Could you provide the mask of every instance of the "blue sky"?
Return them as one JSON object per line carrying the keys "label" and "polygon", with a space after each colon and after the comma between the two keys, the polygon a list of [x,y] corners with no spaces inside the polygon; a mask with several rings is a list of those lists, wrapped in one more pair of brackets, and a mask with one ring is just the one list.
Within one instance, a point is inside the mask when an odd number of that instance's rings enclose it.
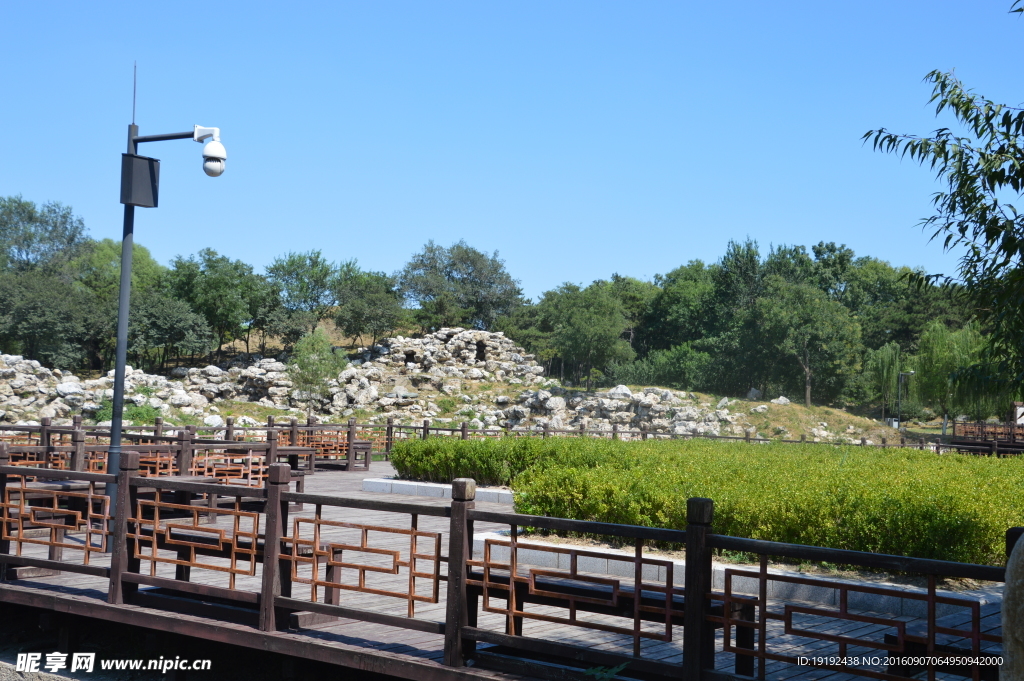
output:
{"label": "blue sky", "polygon": [[161,206],[137,211],[136,236],[161,262],[208,247],[262,268],[279,254],[318,248],[334,260],[356,258],[365,269],[396,271],[430,238],[446,246],[462,238],[479,250],[497,251],[531,298],[566,281],[585,283],[617,272],[647,279],[693,259],[717,260],[730,239],[756,238],[762,245],[844,242],[858,253],[949,274],[957,262],[916,227],[938,186],[929,171],[862,146],[860,136],[872,127],[925,134],[951,121],[935,118],[923,76],[932,69],[950,70],[989,98],[1016,105],[1024,92],[1016,57],[1024,29],[1008,0],[785,1],[770,3],[597,1],[579,2],[82,3],[0,2],[0,51],[5,95],[0,110],[0,194],[71,204],[96,238],[120,238],[119,167],[131,114],[132,61],[139,64],[137,119],[142,134],[185,131],[195,124],[220,127],[229,158],[225,175],[212,180],[201,172],[200,145],[185,140],[147,145],[141,152],[161,158]]}

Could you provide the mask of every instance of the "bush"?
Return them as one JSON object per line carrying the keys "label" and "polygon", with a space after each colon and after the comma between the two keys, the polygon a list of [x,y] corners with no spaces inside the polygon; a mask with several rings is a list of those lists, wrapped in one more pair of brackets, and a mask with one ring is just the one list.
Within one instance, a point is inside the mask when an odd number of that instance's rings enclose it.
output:
{"label": "bush", "polygon": [[[134,423],[154,423],[157,417],[162,416],[162,412],[158,409],[148,405],[137,405],[131,402],[125,401],[123,409],[122,417],[124,421],[131,421]],[[93,418],[96,422],[108,421],[112,420],[112,402],[107,400],[102,401],[99,409],[94,413]]]}
{"label": "bush", "polygon": [[586,438],[504,439],[465,442],[444,437],[396,445],[393,463],[402,476],[445,482],[457,477],[472,477],[482,484],[512,484],[518,513],[647,526],[685,529],[686,498],[698,496],[715,500],[715,533],[826,547],[987,564],[1004,563],[1004,533],[1009,526],[1024,525],[1024,460],[937,454],[907,449],[876,450],[852,446],[772,444],[759,446],[706,440],[622,442]]}

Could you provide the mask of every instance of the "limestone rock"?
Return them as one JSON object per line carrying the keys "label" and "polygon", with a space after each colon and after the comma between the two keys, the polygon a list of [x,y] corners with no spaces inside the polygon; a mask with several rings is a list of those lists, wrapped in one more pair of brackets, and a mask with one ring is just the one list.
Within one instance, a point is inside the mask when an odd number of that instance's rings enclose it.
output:
{"label": "limestone rock", "polygon": [[746,398],[749,401],[756,401],[760,400],[762,396],[762,392],[755,388],[751,388],[748,392]]}
{"label": "limestone rock", "polygon": [[777,398],[769,401],[773,404],[780,405],[785,405],[790,404],[790,400],[784,396],[781,396]]}
{"label": "limestone rock", "polygon": [[608,393],[609,398],[614,399],[622,399],[629,400],[632,396],[632,392],[626,385],[618,385],[611,389]]}

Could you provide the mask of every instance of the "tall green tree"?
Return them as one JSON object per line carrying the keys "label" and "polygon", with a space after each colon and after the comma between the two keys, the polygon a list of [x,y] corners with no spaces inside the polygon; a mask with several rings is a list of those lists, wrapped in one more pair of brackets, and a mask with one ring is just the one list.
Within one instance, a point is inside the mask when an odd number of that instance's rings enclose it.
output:
{"label": "tall green tree", "polygon": [[[276,258],[266,270],[268,279],[279,287],[284,306],[290,310],[307,313],[311,321],[311,330],[315,329],[320,322],[328,318],[337,302],[336,291],[340,268],[325,258],[319,249],[303,253],[290,252],[282,257]],[[340,269],[355,269],[355,261],[350,261],[342,264]]]}
{"label": "tall green tree", "polygon": [[395,279],[381,272],[360,272],[343,278],[339,285],[337,292],[338,305],[335,317],[335,325],[342,333],[353,338],[369,336],[371,348],[380,340],[395,332],[403,320],[403,311],[401,297],[397,290]]}
{"label": "tall green tree", "polygon": [[886,406],[892,404],[899,388],[898,379],[899,373],[903,371],[905,363],[904,355],[899,344],[892,341],[868,353],[866,364],[866,371],[871,392],[881,400],[882,419],[885,419]]}
{"label": "tall green tree", "polygon": [[802,375],[806,407],[812,406],[812,389],[824,400],[835,399],[842,391],[847,381],[860,371],[860,327],[843,305],[829,299],[820,289],[806,284],[793,284],[772,276],[768,281],[766,294],[757,301],[758,324],[764,344],[774,355],[794,359]]}
{"label": "tall green tree", "polygon": [[179,256],[172,261],[172,266],[167,275],[168,285],[172,294],[189,305],[191,309],[203,317],[216,337],[218,350],[229,340],[242,336],[245,326],[250,319],[250,296],[259,288],[254,285],[255,276],[251,266],[239,260],[233,260],[210,249],[203,249],[199,253],[186,259]]}
{"label": "tall green tree", "polygon": [[980,361],[985,344],[985,340],[979,331],[977,324],[973,323],[962,329],[954,330],[936,320],[927,327],[921,336],[915,365],[917,370],[914,384],[915,392],[925,402],[936,407],[943,416],[943,435],[946,435],[949,415],[975,410],[978,402],[977,387],[963,371]]}
{"label": "tall green tree", "polygon": [[401,291],[407,301],[420,307],[419,320],[426,331],[459,323],[465,323],[475,328],[491,330],[499,317],[509,314],[524,303],[519,282],[510,276],[497,252],[488,255],[460,241],[448,248],[437,245],[431,239],[396,276]]}
{"label": "tall green tree", "polygon": [[57,269],[76,257],[87,240],[84,222],[71,208],[58,202],[51,202],[38,206],[33,202],[25,200],[20,196],[0,197],[0,268],[9,268],[20,271],[38,268]]}
{"label": "tall green tree", "polygon": [[551,341],[565,367],[570,368],[576,381],[584,380],[589,391],[595,368],[598,372],[612,362],[622,363],[630,360],[636,355],[622,336],[628,324],[621,302],[602,281],[585,288],[567,282],[554,291],[546,292],[539,304],[540,310],[552,330]]}

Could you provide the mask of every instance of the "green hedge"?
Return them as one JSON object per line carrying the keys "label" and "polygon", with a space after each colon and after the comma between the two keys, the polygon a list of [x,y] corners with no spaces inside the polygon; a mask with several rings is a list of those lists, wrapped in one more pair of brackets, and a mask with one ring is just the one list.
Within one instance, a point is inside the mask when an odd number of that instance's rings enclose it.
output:
{"label": "green hedge", "polygon": [[473,477],[481,484],[512,484],[517,512],[656,527],[685,528],[686,498],[700,496],[714,499],[716,533],[809,545],[988,564],[1004,563],[1004,534],[1007,527],[1024,525],[1024,458],[1001,459],[896,449],[877,450],[852,446],[730,443],[706,440],[623,442],[577,438],[505,439],[466,442],[445,438],[397,444],[392,461],[402,477],[445,482],[457,477]]}

